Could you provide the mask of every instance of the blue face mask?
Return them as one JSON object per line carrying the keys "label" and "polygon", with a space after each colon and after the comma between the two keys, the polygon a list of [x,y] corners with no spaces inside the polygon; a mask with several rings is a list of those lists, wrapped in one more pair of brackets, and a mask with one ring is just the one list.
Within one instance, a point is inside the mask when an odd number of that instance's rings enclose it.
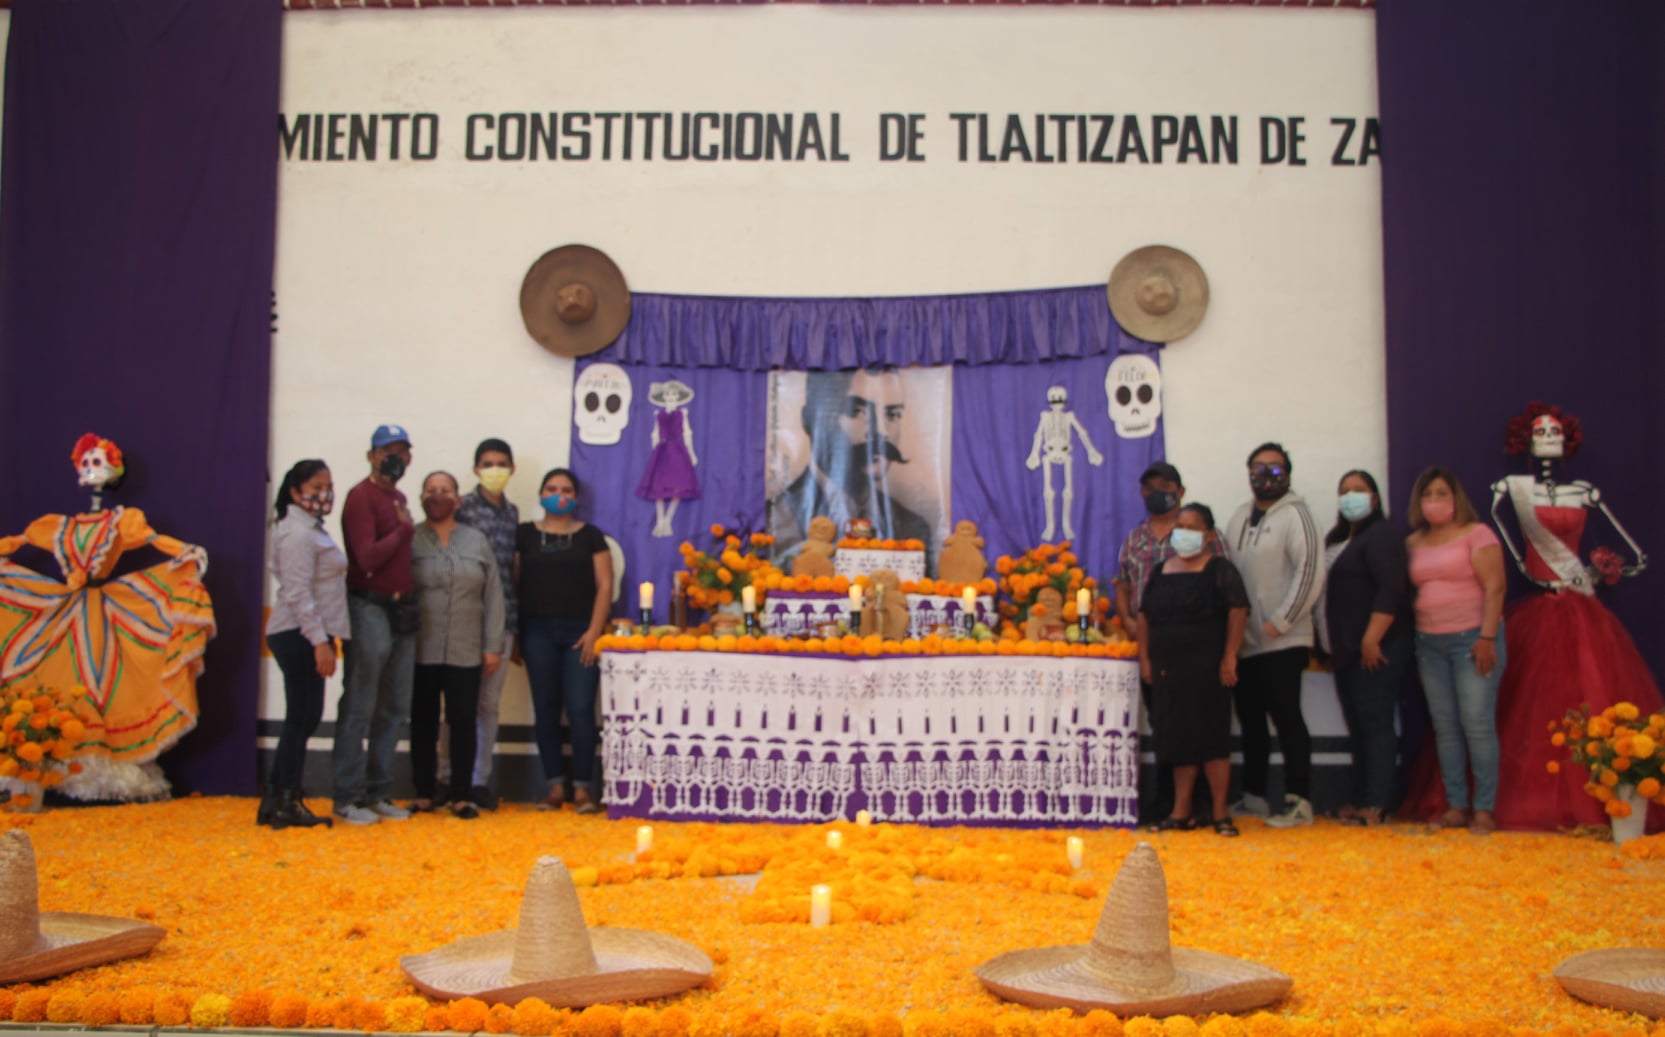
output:
{"label": "blue face mask", "polygon": [[548,514],[558,516],[570,515],[578,509],[578,501],[576,497],[566,497],[559,494],[551,494],[540,498],[540,503]]}
{"label": "blue face mask", "polygon": [[1371,495],[1366,492],[1350,491],[1340,495],[1338,502],[1338,509],[1342,517],[1349,522],[1358,522],[1371,514],[1374,510],[1371,499]]}
{"label": "blue face mask", "polygon": [[1206,535],[1201,531],[1183,528],[1175,528],[1170,535],[1170,542],[1177,555],[1183,558],[1190,558],[1195,556],[1203,550]]}

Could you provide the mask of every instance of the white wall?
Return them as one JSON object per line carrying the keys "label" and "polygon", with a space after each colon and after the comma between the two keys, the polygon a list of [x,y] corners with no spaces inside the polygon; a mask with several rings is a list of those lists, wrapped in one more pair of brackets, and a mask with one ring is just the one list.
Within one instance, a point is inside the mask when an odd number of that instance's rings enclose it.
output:
{"label": "white wall", "polygon": [[[559,244],[584,241],[610,253],[636,290],[681,293],[846,296],[990,291],[1102,283],[1120,256],[1150,242],[1185,248],[1207,269],[1214,301],[1200,330],[1164,351],[1168,456],[1184,470],[1192,496],[1225,512],[1248,495],[1241,463],[1259,440],[1282,439],[1295,459],[1295,484],[1325,516],[1340,472],[1361,465],[1384,477],[1386,446],[1378,167],[1332,167],[1330,118],[1376,115],[1373,15],[1359,11],[888,8],[786,6],[310,13],[285,15],[284,112],[437,112],[442,124],[434,161],[284,162],[280,183],[273,475],[301,456],[329,458],[341,490],[361,476],[370,428],[387,420],[413,429],[416,477],[435,467],[466,471],[474,443],[490,434],[511,440],[522,470],[509,491],[523,509],[533,506],[536,473],[567,458],[571,368],[526,337],[516,303],[522,275],[540,253]],[[467,114],[554,111],[839,111],[849,163],[469,162],[462,157]],[[996,128],[1007,113],[1083,112],[1153,114],[1238,115],[1238,165],[988,164],[959,162],[951,112],[987,112]],[[886,164],[875,159],[879,112],[926,113],[926,162]],[[1259,116],[1305,116],[1308,166],[1258,164]],[[505,719],[526,721],[524,683],[516,676]]]}

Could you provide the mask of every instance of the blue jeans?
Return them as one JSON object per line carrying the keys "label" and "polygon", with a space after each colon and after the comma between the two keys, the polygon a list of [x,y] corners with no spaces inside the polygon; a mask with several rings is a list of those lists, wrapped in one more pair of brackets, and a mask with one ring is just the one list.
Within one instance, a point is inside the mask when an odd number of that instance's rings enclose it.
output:
{"label": "blue jeans", "polygon": [[1496,704],[1498,688],[1506,662],[1504,631],[1500,622],[1496,642],[1496,664],[1489,676],[1480,676],[1469,653],[1479,637],[1480,628],[1445,634],[1416,633],[1416,658],[1429,709],[1447,799],[1452,809],[1467,810],[1470,804],[1468,773],[1472,767],[1475,787],[1472,807],[1488,812],[1495,809],[1500,756],[1496,724]]}
{"label": "blue jeans", "polygon": [[285,700],[285,714],[267,783],[271,789],[300,791],[308,740],[317,728],[322,716],[325,697],[325,679],[317,673],[314,647],[297,627],[267,635],[267,642],[283,676]]}
{"label": "blue jeans", "polygon": [[357,595],[349,594],[348,605],[352,636],[345,646],[343,691],[339,702],[332,761],[335,803],[337,807],[381,801],[390,795],[392,765],[400,732],[409,715],[413,687],[416,634],[395,634],[387,608]]}
{"label": "blue jeans", "polygon": [[564,782],[562,744],[570,738],[574,787],[586,789],[599,800],[595,781],[598,732],[596,705],[600,667],[583,665],[577,643],[589,627],[588,621],[526,617],[521,618],[521,652],[529,681],[534,712],[535,736],[544,775],[551,786]]}

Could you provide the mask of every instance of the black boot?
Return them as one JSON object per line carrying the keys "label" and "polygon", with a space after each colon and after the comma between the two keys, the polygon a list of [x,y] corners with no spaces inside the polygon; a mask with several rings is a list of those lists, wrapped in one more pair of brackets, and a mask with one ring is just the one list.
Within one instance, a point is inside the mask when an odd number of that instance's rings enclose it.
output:
{"label": "black boot", "polygon": [[320,825],[332,828],[332,819],[325,817],[320,817],[312,813],[306,805],[297,790],[281,790],[279,802],[271,821],[271,827],[279,830],[289,827],[301,827],[308,828]]}
{"label": "black boot", "polygon": [[268,787],[264,791],[257,812],[257,825],[264,826],[271,825],[280,802],[280,790]]}

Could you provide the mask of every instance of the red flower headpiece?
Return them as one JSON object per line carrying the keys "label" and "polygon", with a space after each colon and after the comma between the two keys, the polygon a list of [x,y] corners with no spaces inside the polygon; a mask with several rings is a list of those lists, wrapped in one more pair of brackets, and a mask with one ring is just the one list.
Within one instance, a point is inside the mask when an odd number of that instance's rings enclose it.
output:
{"label": "red flower headpiece", "polygon": [[1570,459],[1577,453],[1582,441],[1582,425],[1577,417],[1557,406],[1538,401],[1531,401],[1522,412],[1510,419],[1506,431],[1505,452],[1511,455],[1525,454],[1530,452],[1533,422],[1540,416],[1549,415],[1561,423],[1564,438],[1563,459]]}
{"label": "red flower headpiece", "polygon": [[72,463],[79,468],[82,457],[92,449],[102,448],[105,454],[106,462],[119,476],[125,471],[124,459],[120,448],[111,440],[99,437],[93,433],[86,433],[77,440],[72,451]]}

